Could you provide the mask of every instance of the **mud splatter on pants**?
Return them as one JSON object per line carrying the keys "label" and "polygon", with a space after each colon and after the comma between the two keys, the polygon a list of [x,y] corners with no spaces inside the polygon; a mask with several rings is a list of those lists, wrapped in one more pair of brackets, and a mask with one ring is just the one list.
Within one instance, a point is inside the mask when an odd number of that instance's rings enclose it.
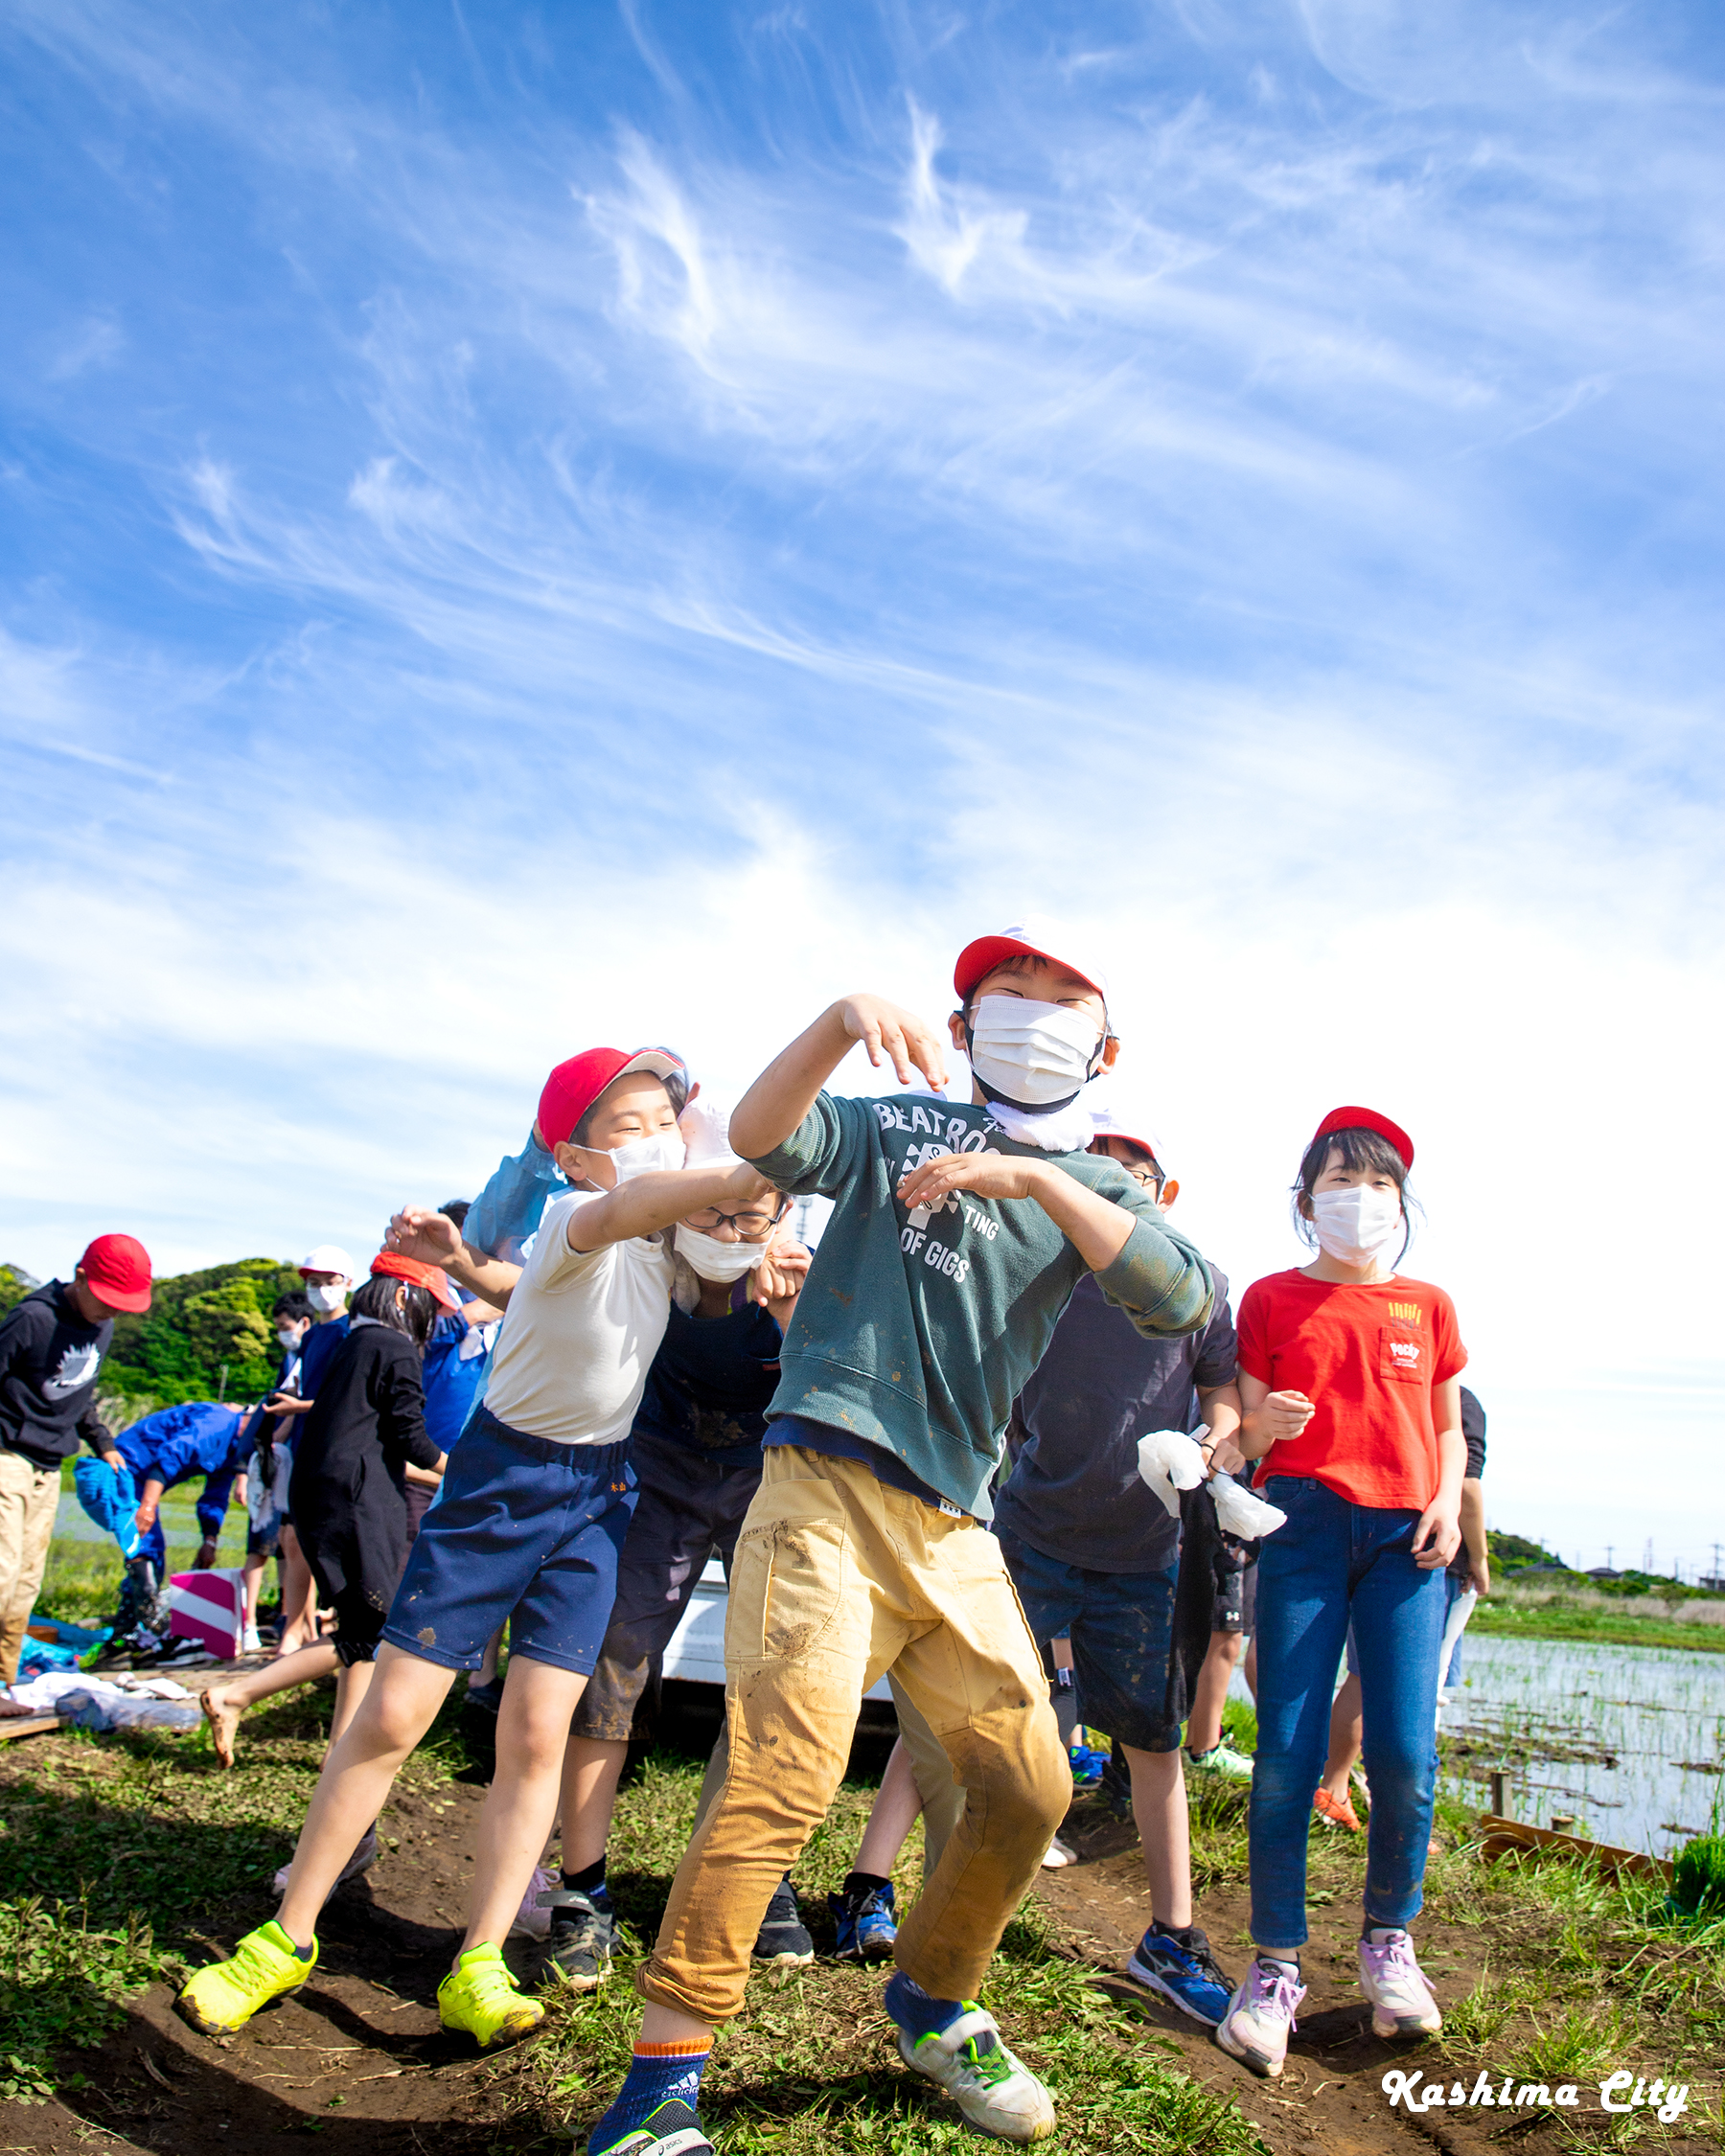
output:
{"label": "mud splatter on pants", "polygon": [[862,1694],[889,1668],[929,1723],[965,1791],[964,1815],[898,1936],[897,1965],[934,1997],[976,1997],[997,1944],[1071,1800],[1070,1774],[1049,1704],[1041,1661],[992,1533],[877,1481],[863,1465],[781,1445],[767,1450],[762,1483],[742,1526],[732,1570],[726,1633],[728,1757],[723,1788],[681,1860],[653,1957],[636,1982],[645,1998],[716,2025],[740,2010],[755,1935],[775,1887],[827,1810],[841,1779]]}

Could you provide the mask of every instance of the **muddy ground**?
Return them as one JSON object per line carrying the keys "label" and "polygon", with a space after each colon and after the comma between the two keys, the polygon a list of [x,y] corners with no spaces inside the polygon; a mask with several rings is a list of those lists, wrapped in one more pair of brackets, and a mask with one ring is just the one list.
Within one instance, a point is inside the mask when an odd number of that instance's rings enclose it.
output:
{"label": "muddy ground", "polygon": [[[309,2135],[331,2156],[453,2156],[567,2145],[520,2104],[518,2077],[439,2030],[433,1994],[456,1946],[482,1787],[460,1779],[428,1794],[398,1793],[380,1825],[396,1846],[367,1878],[341,1892],[326,1912],[321,1966],[305,1989],[226,2042],[205,2040],[174,2017],[168,1988],[155,1985],[133,2004],[126,2027],[99,2049],[69,2058],[86,2085],[47,2105],[0,2105],[0,2151],[115,2151],[165,2156],[303,2156]],[[1131,1831],[1092,1799],[1077,1806],[1065,1833],[1083,1861],[1044,1876],[1037,1892],[1075,1955],[1094,1967],[1097,1982],[1138,2002],[1146,2021],[1178,2048],[1187,2073],[1238,2103],[1275,2156],[1322,2147],[1330,2156],[1435,2148],[1463,2156],[1509,2147],[1547,2156],[1576,2145],[1563,2127],[1513,2113],[1470,2111],[1412,2116],[1388,2104],[1379,2083],[1389,2068],[1421,2061],[1371,2037],[1354,1977],[1355,1918],[1350,1906],[1317,1908],[1305,1964],[1310,1992],[1284,2080],[1261,2084],[1216,2051],[1204,2032],[1127,1984],[1116,1973],[1149,1918],[1144,1877]],[[1443,1999],[1460,2000],[1474,1985],[1489,1944],[1479,1931],[1421,1925],[1421,1956]],[[1222,1887],[1205,1895],[1202,1914],[1225,1964],[1241,1962],[1248,1905],[1243,1889]],[[253,1905],[211,1920],[208,1944],[222,1949],[261,1914]],[[1664,2147],[1716,2146],[1715,2141],[1680,2131]],[[820,1964],[800,1982],[819,1984]]]}

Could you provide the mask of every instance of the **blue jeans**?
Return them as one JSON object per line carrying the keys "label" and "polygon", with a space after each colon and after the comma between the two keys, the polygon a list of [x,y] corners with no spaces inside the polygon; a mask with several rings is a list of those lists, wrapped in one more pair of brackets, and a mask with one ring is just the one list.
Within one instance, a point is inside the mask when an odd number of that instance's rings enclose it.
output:
{"label": "blue jeans", "polygon": [[1263,1542],[1257,1592],[1257,1747],[1250,1808],[1252,1933],[1260,1949],[1291,1954],[1307,1938],[1305,1897],[1306,1853],[1313,1797],[1325,1764],[1336,1674],[1351,1620],[1360,1666],[1364,1721],[1364,1759],[1371,1795],[1364,1905],[1368,1924],[1404,1928],[1419,1911],[1435,1796],[1438,1664],[1448,1603],[1441,1569],[1420,1570],[1411,1554],[1416,1511],[1358,1507],[1311,1478],[1271,1477],[1260,1494],[1288,1514],[1286,1525]]}

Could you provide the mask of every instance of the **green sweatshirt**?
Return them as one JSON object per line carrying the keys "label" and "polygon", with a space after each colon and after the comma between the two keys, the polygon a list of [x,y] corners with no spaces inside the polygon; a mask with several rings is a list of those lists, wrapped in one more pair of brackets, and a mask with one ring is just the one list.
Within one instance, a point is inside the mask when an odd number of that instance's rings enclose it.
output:
{"label": "green sweatshirt", "polygon": [[1183,1335],[1207,1322],[1214,1294],[1208,1269],[1191,1245],[1166,1226],[1152,1198],[1113,1161],[1088,1153],[1046,1154],[1009,1138],[984,1108],[954,1104],[927,1094],[873,1100],[823,1093],[786,1142],[751,1163],[781,1191],[833,1197],[837,1206],[816,1251],[781,1352],[782,1376],[768,1415],[802,1415],[886,1448],[925,1483],[976,1518],[993,1517],[989,1487],[1013,1401],[1045,1352],[1061,1313],[1086,1267],[1075,1247],[1034,1200],[993,1201],[955,1191],[935,1210],[907,1211],[895,1195],[900,1178],[925,1159],[952,1152],[988,1152],[1049,1162],[1138,1217],[1119,1256],[1094,1275],[1105,1296],[1145,1335]]}

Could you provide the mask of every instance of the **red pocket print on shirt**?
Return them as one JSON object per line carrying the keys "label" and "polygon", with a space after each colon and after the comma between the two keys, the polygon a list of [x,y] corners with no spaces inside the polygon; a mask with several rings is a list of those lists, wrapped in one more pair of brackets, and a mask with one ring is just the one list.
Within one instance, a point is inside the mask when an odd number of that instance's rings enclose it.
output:
{"label": "red pocket print on shirt", "polygon": [[1426,1342],[1419,1334],[1396,1325],[1380,1327],[1380,1376],[1411,1383],[1424,1383],[1427,1374]]}

